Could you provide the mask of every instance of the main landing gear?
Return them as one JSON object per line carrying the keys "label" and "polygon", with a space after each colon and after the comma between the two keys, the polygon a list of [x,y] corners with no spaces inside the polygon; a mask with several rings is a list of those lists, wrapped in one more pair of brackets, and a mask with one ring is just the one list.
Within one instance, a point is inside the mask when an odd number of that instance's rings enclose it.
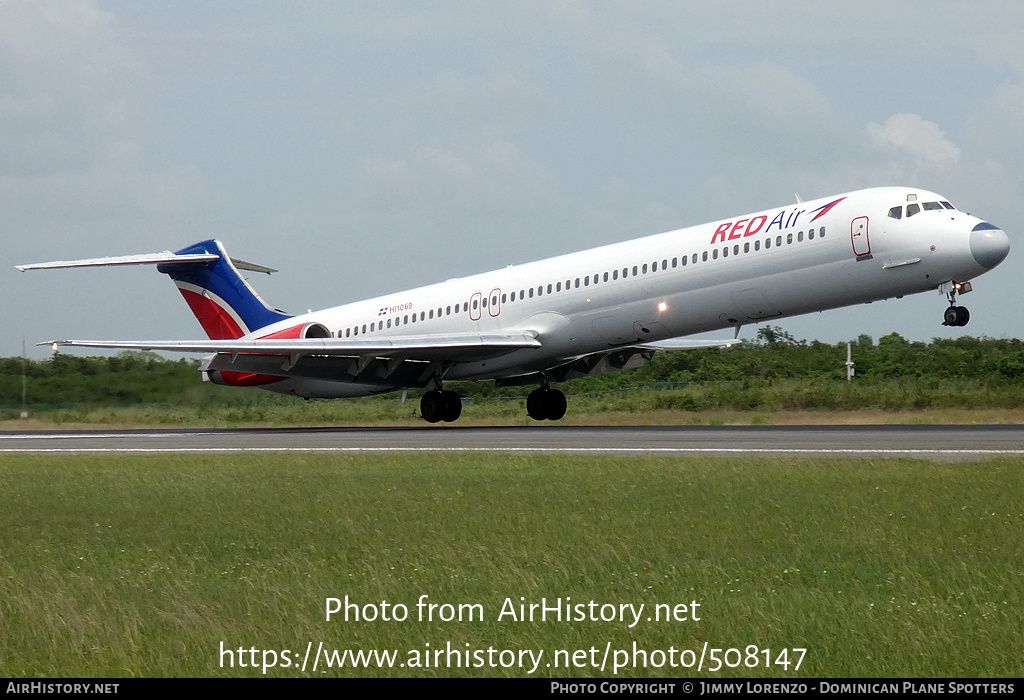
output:
{"label": "main landing gear", "polygon": [[945,292],[950,304],[950,306],[945,310],[942,325],[947,326],[965,326],[969,322],[970,316],[968,308],[956,305],[956,296],[957,292],[965,293],[971,291],[970,282],[960,283],[949,283],[949,288],[940,287],[941,290]]}
{"label": "main landing gear", "polygon": [[[423,418],[427,423],[454,422],[462,415],[462,401],[460,395],[454,391],[441,389],[439,381],[435,380],[432,386],[439,387],[425,392],[421,398],[420,409]],[[533,420],[558,420],[564,417],[567,407],[567,401],[563,392],[545,385],[529,393],[527,400],[527,413]]]}
{"label": "main landing gear", "polygon": [[420,406],[422,417],[429,423],[436,423],[441,421],[454,422],[460,417],[462,410],[462,403],[461,398],[457,392],[449,390],[433,390],[425,392],[421,399]]}
{"label": "main landing gear", "polygon": [[565,416],[567,404],[564,392],[544,386],[531,392],[527,399],[527,413],[533,420],[558,420]]}

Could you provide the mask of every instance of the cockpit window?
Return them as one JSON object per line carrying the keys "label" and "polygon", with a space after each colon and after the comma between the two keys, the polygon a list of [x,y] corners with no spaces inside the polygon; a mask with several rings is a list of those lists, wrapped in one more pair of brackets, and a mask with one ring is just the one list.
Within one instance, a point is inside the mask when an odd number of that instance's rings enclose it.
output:
{"label": "cockpit window", "polygon": [[924,210],[928,211],[935,210],[942,210],[942,205],[937,202],[924,202],[923,205]]}
{"label": "cockpit window", "polygon": [[941,203],[944,208],[951,210],[955,210],[955,208],[952,204],[947,201],[942,201]]}
{"label": "cockpit window", "polygon": [[920,205],[916,203],[907,205],[907,216],[908,218],[920,212]]}
{"label": "cockpit window", "polygon": [[897,206],[890,209],[888,215],[891,218],[898,220],[902,219],[902,206]]}

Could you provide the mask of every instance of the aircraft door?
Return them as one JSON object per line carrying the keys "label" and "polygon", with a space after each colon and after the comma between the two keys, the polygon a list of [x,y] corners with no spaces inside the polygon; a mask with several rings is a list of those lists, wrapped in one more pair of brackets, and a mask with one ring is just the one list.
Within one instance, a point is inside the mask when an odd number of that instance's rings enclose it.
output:
{"label": "aircraft door", "polygon": [[500,288],[494,288],[489,294],[490,299],[488,307],[488,312],[491,317],[497,317],[500,313],[501,305],[501,292]]}
{"label": "aircraft door", "polygon": [[480,321],[482,314],[482,304],[483,296],[481,292],[475,292],[471,297],[469,307],[470,318],[474,321]]}
{"label": "aircraft door", "polygon": [[869,219],[865,216],[854,218],[851,225],[851,239],[853,248],[855,255],[859,258],[871,255],[869,236]]}

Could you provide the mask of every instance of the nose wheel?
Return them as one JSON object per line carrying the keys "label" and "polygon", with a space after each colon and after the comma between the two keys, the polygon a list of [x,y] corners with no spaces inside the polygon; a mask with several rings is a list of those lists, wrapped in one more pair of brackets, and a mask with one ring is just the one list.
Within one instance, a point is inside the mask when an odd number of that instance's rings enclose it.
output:
{"label": "nose wheel", "polygon": [[944,313],[944,317],[943,326],[965,326],[969,322],[970,316],[968,308],[954,305],[947,308]]}
{"label": "nose wheel", "polygon": [[943,326],[965,326],[969,322],[970,314],[967,308],[956,305],[956,296],[958,288],[964,292],[971,291],[970,283],[965,283],[958,285],[955,283],[950,283],[950,287],[946,293],[950,306],[944,311]]}

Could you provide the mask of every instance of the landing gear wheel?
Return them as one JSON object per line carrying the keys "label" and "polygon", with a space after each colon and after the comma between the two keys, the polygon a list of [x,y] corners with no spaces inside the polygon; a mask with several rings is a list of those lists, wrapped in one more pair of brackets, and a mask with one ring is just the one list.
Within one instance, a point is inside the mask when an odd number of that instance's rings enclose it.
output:
{"label": "landing gear wheel", "polygon": [[528,395],[527,402],[527,413],[533,420],[558,420],[565,416],[567,405],[566,396],[558,390],[540,388],[535,390]]}
{"label": "landing gear wheel", "polygon": [[461,398],[457,392],[433,390],[427,392],[422,396],[420,404],[421,414],[425,421],[429,423],[436,423],[441,421],[454,422],[461,416],[462,408]]}
{"label": "landing gear wheel", "polygon": [[565,396],[561,391],[552,389],[547,392],[547,418],[552,421],[559,420],[564,417],[567,409],[567,401]]}
{"label": "landing gear wheel", "polygon": [[530,418],[539,421],[546,419],[546,414],[544,410],[543,389],[536,389],[529,394],[527,398],[527,412]]}
{"label": "landing gear wheel", "polygon": [[943,325],[948,326],[965,326],[969,322],[970,316],[968,309],[966,307],[954,306],[950,306],[945,311]]}
{"label": "landing gear wheel", "polygon": [[446,390],[442,392],[444,403],[444,407],[442,420],[446,422],[454,422],[460,417],[462,410],[462,403],[460,395],[454,391]]}
{"label": "landing gear wheel", "polygon": [[443,392],[434,390],[424,393],[421,398],[420,407],[422,418],[429,423],[436,423],[442,420],[444,413],[445,404]]}

